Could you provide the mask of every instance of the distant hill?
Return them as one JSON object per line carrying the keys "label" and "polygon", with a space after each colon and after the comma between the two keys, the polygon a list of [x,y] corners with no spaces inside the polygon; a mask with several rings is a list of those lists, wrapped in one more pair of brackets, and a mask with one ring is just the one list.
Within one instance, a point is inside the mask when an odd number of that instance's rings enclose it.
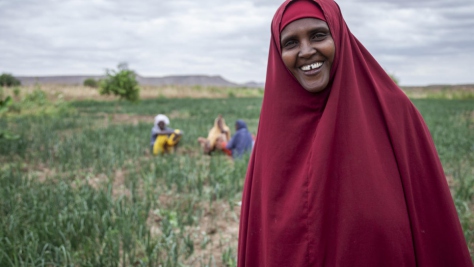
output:
{"label": "distant hill", "polygon": [[[250,82],[243,84],[234,83],[229,81],[218,75],[213,76],[203,75],[173,75],[175,76],[153,77],[136,76],[138,81],[141,85],[157,86],[164,85],[196,85],[209,86],[232,87],[240,87],[263,88],[263,84],[261,83]],[[16,78],[21,81],[22,85],[47,84],[76,85],[82,85],[85,79],[89,78],[100,79],[104,78],[104,76],[94,75],[73,75],[71,76],[40,76],[36,77],[26,76],[17,76]]]}
{"label": "distant hill", "polygon": [[144,77],[138,76],[137,79],[141,85],[155,85],[153,86],[161,85],[197,85],[212,86],[233,87],[237,87],[241,85],[233,83],[224,79],[223,77],[219,76],[195,75],[175,75],[177,76],[153,77]]}
{"label": "distant hill", "polygon": [[265,83],[261,82],[263,83],[252,82],[248,82],[242,85],[249,88],[262,88],[262,90],[265,86]]}

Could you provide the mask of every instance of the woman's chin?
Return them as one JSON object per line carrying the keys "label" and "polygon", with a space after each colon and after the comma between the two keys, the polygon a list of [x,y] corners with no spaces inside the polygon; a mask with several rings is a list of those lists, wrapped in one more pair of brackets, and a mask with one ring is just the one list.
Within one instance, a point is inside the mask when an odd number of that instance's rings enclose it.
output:
{"label": "woman's chin", "polygon": [[325,84],[318,83],[316,84],[306,84],[302,85],[305,90],[311,93],[318,93],[323,91],[327,86],[326,82]]}
{"label": "woman's chin", "polygon": [[315,77],[311,77],[314,79],[308,79],[308,77],[297,77],[297,79],[301,86],[307,91],[311,93],[318,93],[322,91],[327,87],[329,80],[329,76],[323,75],[324,76]]}

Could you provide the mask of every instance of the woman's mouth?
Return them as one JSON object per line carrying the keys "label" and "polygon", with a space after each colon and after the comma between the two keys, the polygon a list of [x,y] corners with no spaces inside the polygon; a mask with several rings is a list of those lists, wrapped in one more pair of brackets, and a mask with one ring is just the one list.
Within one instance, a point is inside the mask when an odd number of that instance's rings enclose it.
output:
{"label": "woman's mouth", "polygon": [[299,68],[304,71],[308,71],[320,68],[323,64],[323,62],[318,62],[311,64],[302,66],[302,67]]}
{"label": "woman's mouth", "polygon": [[323,60],[322,62],[318,62],[306,65],[300,67],[300,70],[302,70],[305,76],[306,75],[314,75],[318,73],[319,73],[324,62]]}

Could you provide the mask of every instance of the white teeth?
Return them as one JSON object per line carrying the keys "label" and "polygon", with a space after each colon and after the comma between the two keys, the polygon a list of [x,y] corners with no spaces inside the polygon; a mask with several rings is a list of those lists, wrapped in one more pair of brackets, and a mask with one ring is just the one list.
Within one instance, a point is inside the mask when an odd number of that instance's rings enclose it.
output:
{"label": "white teeth", "polygon": [[316,62],[318,63],[314,63],[309,65],[302,66],[301,69],[304,71],[306,71],[314,69],[321,67],[323,63],[321,62]]}

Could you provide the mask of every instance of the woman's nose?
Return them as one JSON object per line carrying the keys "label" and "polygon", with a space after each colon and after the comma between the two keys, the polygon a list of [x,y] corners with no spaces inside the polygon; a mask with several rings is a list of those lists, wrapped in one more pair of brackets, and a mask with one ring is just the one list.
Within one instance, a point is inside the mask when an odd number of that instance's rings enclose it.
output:
{"label": "woman's nose", "polygon": [[313,56],[317,51],[316,50],[311,44],[309,41],[303,41],[305,42],[301,42],[300,51],[299,56],[305,58]]}

